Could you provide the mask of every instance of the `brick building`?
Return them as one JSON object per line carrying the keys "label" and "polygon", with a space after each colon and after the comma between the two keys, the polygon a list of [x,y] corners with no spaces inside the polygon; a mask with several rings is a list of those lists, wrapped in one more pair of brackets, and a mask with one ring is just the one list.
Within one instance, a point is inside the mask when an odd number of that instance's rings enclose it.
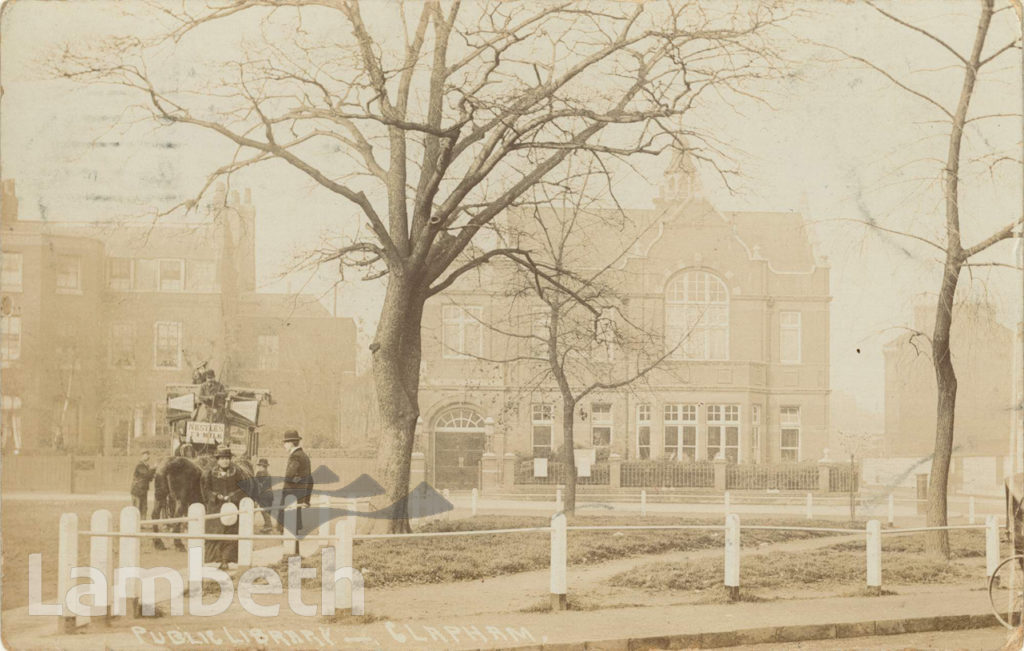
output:
{"label": "brick building", "polygon": [[355,325],[350,319],[332,317],[313,296],[257,293],[255,289],[255,213],[248,191],[243,199],[216,194],[206,218],[192,223],[114,224],[19,220],[13,180],[3,183],[2,261],[2,340],[4,449],[52,447],[58,435],[66,447],[107,453],[130,448],[135,440],[167,435],[164,411],[165,385],[190,382],[193,368],[205,360],[227,384],[270,389],[277,404],[265,411],[264,432],[272,436],[288,426],[297,427],[312,439],[336,440],[341,426],[339,403],[343,386],[355,373]]}
{"label": "brick building", "polygon": [[[818,461],[827,445],[829,426],[829,266],[815,258],[801,216],[795,213],[742,213],[717,211],[703,195],[698,174],[686,155],[677,155],[661,180],[652,209],[628,211],[627,218],[608,228],[584,229],[575,245],[582,265],[602,265],[616,259],[611,275],[625,299],[625,317],[660,334],[660,345],[675,352],[643,380],[630,387],[589,395],[577,408],[574,437],[578,447],[593,448],[598,459],[613,453],[624,459],[708,460],[720,455],[737,464]],[[425,456],[428,479],[440,487],[476,485],[482,453],[548,456],[561,445],[561,401],[554,385],[536,386],[528,380],[538,372],[536,361],[488,361],[515,359],[530,342],[523,337],[534,325],[523,302],[513,303],[501,288],[508,286],[508,268],[494,262],[465,277],[429,303],[424,318],[421,420],[416,443]],[[677,349],[665,343],[686,330],[686,343]]]}

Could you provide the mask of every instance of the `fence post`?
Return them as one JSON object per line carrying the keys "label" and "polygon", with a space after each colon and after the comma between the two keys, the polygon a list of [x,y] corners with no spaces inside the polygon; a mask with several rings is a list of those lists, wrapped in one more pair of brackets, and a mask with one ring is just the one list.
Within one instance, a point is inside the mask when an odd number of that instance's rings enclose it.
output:
{"label": "fence post", "polygon": [[94,602],[91,611],[92,620],[99,621],[102,626],[110,626],[111,587],[113,575],[113,549],[111,537],[97,534],[109,533],[112,529],[112,515],[109,510],[102,509],[94,512],[91,519],[90,528],[93,533],[90,537],[90,566],[101,574],[108,583],[106,603]]}
{"label": "fence post", "polygon": [[724,584],[727,590],[730,601],[735,601],[739,598],[740,575],[740,520],[737,514],[727,514],[725,525],[725,569]]}
{"label": "fence post", "polygon": [[295,495],[288,495],[284,500],[283,506],[284,510],[283,514],[284,518],[284,539],[282,545],[282,558],[286,559],[290,555],[297,555],[299,550],[299,545],[297,533],[297,500]]}
{"label": "fence post", "polygon": [[202,568],[205,562],[205,540],[194,536],[202,536],[205,532],[205,521],[206,509],[202,503],[192,503],[188,509],[188,517],[187,530],[189,537],[187,541],[187,552],[191,560],[193,554],[198,554],[199,563],[188,563],[188,593],[202,599]]}
{"label": "fence post", "polygon": [[477,514],[478,506],[478,489],[474,487],[471,493],[471,514],[474,518]]}
{"label": "fence post", "polygon": [[986,577],[990,578],[994,575],[999,562],[1000,552],[999,533],[999,529],[996,516],[989,514],[986,518]]}
{"label": "fence post", "polygon": [[[119,539],[118,567],[123,570],[140,567],[140,541],[139,537],[123,536]],[[119,533],[124,534],[138,534],[140,529],[140,514],[136,506],[126,506],[121,510],[119,524]],[[137,579],[127,579],[125,585],[126,612],[132,619],[142,616],[139,605],[140,587]]]}
{"label": "fence post", "polygon": [[[353,564],[353,528],[351,522],[355,520],[353,515],[345,515],[335,525],[334,547],[335,569],[346,568],[351,568]],[[334,599],[335,608],[344,609],[351,608],[352,588],[351,580],[344,580],[335,583],[332,577],[325,577],[321,580],[323,586],[333,585]]]}
{"label": "fence post", "polygon": [[239,506],[238,525],[239,540],[238,543],[238,561],[237,563],[239,567],[248,567],[252,565],[252,560],[254,545],[254,541],[250,538],[245,538],[254,535],[255,519],[255,504],[253,499],[249,497],[245,497],[241,499]]}
{"label": "fence post", "polygon": [[808,492],[806,496],[806,518],[809,520],[813,519],[813,497],[812,493]]}
{"label": "fence post", "polygon": [[563,509],[563,490],[561,485],[556,488],[556,495],[555,499],[556,511],[561,512]]}
{"label": "fence post", "polygon": [[880,523],[875,519],[868,521],[866,529],[867,575],[867,586],[869,593],[876,594],[881,594],[882,577],[881,568],[881,530]]}
{"label": "fence post", "polygon": [[645,489],[641,489],[640,504],[641,517],[646,517],[647,511],[647,494]]}
{"label": "fence post", "polygon": [[976,521],[976,510],[975,497],[970,495],[969,499],[968,518],[969,524],[974,525]]}
{"label": "fence post", "polygon": [[452,509],[444,512],[444,520],[450,520],[451,516],[452,510],[454,510],[454,505],[451,500],[450,491],[447,487],[442,492],[444,499],[452,505]]}
{"label": "fence post", "polygon": [[894,494],[890,493],[888,497],[888,522],[889,526],[894,526],[895,514],[895,501]]}
{"label": "fence post", "polygon": [[724,512],[727,516],[730,512],[731,508],[731,499],[729,491],[724,491]]}
{"label": "fence post", "polygon": [[550,579],[551,609],[555,611],[567,610],[567,520],[564,513],[560,512],[553,515],[551,519],[551,529],[550,540],[551,544],[550,557]]}
{"label": "fence post", "polygon": [[318,518],[318,535],[324,538],[316,543],[318,546],[323,545],[325,546],[330,544],[328,539],[330,535],[330,523],[328,515],[331,505],[330,496],[326,495],[320,495],[317,500],[317,504],[319,513]]}
{"label": "fence post", "polygon": [[63,513],[60,519],[58,563],[58,589],[57,600],[63,609],[62,614],[57,619],[57,634],[68,634],[74,632],[76,625],[76,617],[68,611],[65,601],[66,595],[74,584],[71,574],[72,568],[78,565],[78,516],[74,513]]}

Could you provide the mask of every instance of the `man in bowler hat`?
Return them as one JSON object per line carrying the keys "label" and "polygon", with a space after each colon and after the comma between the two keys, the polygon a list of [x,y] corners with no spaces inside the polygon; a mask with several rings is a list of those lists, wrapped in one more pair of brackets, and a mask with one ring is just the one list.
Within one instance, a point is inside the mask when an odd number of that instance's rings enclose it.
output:
{"label": "man in bowler hat", "polygon": [[289,495],[295,495],[298,508],[296,524],[298,530],[302,529],[301,513],[303,507],[309,507],[313,484],[310,459],[301,447],[301,438],[296,430],[289,430],[284,433],[283,444],[289,453],[285,473],[285,477],[282,495],[282,505]]}

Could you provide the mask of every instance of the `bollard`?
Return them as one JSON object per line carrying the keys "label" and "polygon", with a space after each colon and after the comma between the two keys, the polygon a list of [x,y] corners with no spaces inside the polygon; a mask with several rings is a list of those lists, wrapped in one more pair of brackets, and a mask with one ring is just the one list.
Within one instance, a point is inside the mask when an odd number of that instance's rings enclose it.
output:
{"label": "bollard", "polygon": [[322,541],[318,541],[316,545],[328,545],[329,541],[327,540],[330,535],[330,522],[328,515],[331,507],[330,496],[326,495],[320,495],[317,500],[317,504],[319,513],[318,518],[318,535],[324,538]]}
{"label": "bollard", "polygon": [[[122,570],[140,567],[140,541],[139,537],[122,536],[119,540],[118,567]],[[125,584],[125,613],[134,619],[142,616],[139,603],[140,593],[139,581],[135,579],[128,579]],[[126,506],[120,511],[119,532],[123,534],[139,533],[141,516],[136,506]]]}
{"label": "bollard", "polygon": [[[335,525],[334,547],[335,569],[352,567],[353,559],[353,529],[354,515],[345,515]],[[321,581],[325,591],[333,584],[335,608],[342,609],[351,608],[352,585],[350,580],[344,580],[334,583],[326,578]]]}
{"label": "bollard", "polygon": [[731,508],[731,501],[730,494],[727,490],[724,494],[724,512],[727,516],[730,512]]}
{"label": "bollard", "polygon": [[254,545],[254,541],[250,538],[245,538],[254,535],[255,519],[255,504],[252,498],[245,497],[240,500],[238,519],[238,533],[239,537],[238,546],[238,556],[237,565],[240,567],[248,567],[252,565],[252,560]]}
{"label": "bollard", "polygon": [[647,511],[647,494],[645,489],[642,488],[640,498],[640,507],[641,517],[646,517]]}
{"label": "bollard", "polygon": [[103,626],[110,626],[110,599],[112,595],[109,588],[113,574],[113,540],[110,536],[96,535],[112,532],[112,514],[107,510],[102,509],[94,512],[91,519],[90,528],[93,533],[90,537],[90,566],[99,572],[108,582],[108,588],[105,601],[99,600],[94,601],[91,611],[91,617],[93,621],[97,621]]}
{"label": "bollard", "polygon": [[809,520],[813,519],[813,497],[811,493],[807,493],[806,498],[806,518]]}
{"label": "bollard", "polygon": [[452,509],[448,510],[444,512],[444,520],[450,520],[451,516],[452,510],[454,510],[454,505],[451,500],[450,491],[447,487],[442,492],[444,498],[448,503],[452,505]]}
{"label": "bollard", "polygon": [[474,518],[477,514],[478,508],[478,489],[474,487],[471,493],[471,514]]}
{"label": "bollard", "polygon": [[284,510],[283,514],[284,518],[284,539],[282,543],[282,558],[286,559],[291,555],[297,555],[299,552],[299,544],[297,534],[297,515],[296,496],[292,495],[288,495],[284,501]]}
{"label": "bollard", "polygon": [[58,570],[58,587],[57,602],[63,606],[63,614],[57,617],[57,634],[68,634],[74,632],[76,625],[76,617],[68,611],[65,602],[65,597],[75,582],[71,576],[72,569],[78,565],[78,515],[73,513],[63,513],[60,519],[59,532]]}
{"label": "bollard", "polygon": [[[986,517],[986,577],[991,579],[995,572],[1000,560],[1000,553],[999,530],[997,519],[993,514]],[[999,582],[997,577],[995,583],[998,588]]]}
{"label": "bollard", "polygon": [[895,501],[894,494],[890,493],[888,497],[888,523],[890,527],[894,526],[895,514]]}
{"label": "bollard", "polygon": [[970,525],[974,525],[976,521],[976,508],[975,499],[974,495],[969,497],[968,516],[968,522]]}
{"label": "bollard", "polygon": [[556,498],[555,496],[556,511],[560,512],[564,509],[563,504],[563,496],[562,487],[558,486],[556,489]]}
{"label": "bollard", "polygon": [[876,520],[871,520],[867,523],[866,532],[867,576],[867,587],[869,592],[876,595],[881,593],[882,578],[881,565],[881,530],[880,523]]}
{"label": "bollard", "polygon": [[205,561],[205,541],[197,536],[202,536],[205,532],[205,521],[206,509],[202,503],[192,503],[188,509],[188,515],[187,532],[189,536],[186,546],[190,558],[193,553],[199,553],[199,562],[194,564],[190,562],[188,566],[188,593],[191,595],[195,594],[202,599],[202,568]]}
{"label": "bollard", "polygon": [[725,569],[724,584],[727,590],[730,601],[735,601],[739,598],[740,564],[740,520],[738,515],[729,513],[726,517],[725,530]]}
{"label": "bollard", "polygon": [[551,526],[550,579],[551,609],[555,611],[567,610],[567,520],[565,514],[560,512],[551,517]]}

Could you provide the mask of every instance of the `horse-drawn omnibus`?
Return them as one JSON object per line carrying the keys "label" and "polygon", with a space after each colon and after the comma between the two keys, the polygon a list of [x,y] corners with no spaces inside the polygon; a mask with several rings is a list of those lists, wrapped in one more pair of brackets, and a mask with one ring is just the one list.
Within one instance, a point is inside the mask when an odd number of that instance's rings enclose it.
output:
{"label": "horse-drawn omnibus", "polygon": [[[173,454],[177,456],[194,457],[213,454],[219,445],[228,445],[236,456],[252,460],[259,452],[259,433],[261,409],[264,404],[273,404],[269,390],[243,387],[227,387],[216,380],[212,371],[204,371],[201,383],[167,385],[166,414],[172,437]],[[198,373],[194,380],[201,379]]]}

